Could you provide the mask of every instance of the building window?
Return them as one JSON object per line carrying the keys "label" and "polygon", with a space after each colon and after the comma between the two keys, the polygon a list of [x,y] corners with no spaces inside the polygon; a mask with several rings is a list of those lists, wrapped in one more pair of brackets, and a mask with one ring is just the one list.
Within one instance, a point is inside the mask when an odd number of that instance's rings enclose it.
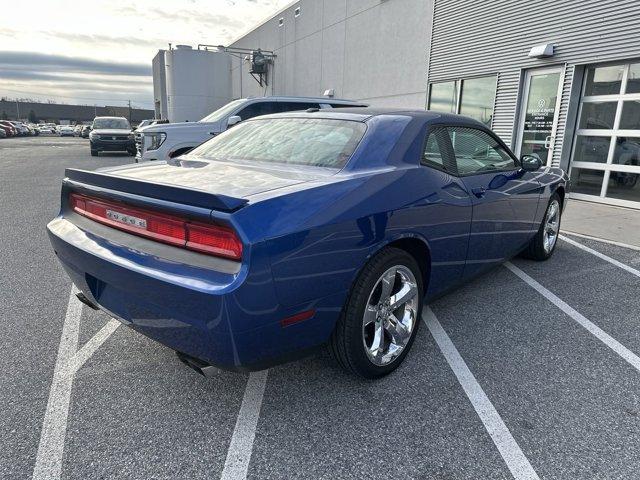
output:
{"label": "building window", "polygon": [[457,109],[458,85],[458,81],[453,81],[449,82],[444,82],[431,84],[428,109],[443,112],[452,113],[456,113]]}
{"label": "building window", "polygon": [[480,121],[487,126],[491,128],[496,89],[497,76],[489,76],[467,79],[462,81],[460,108],[460,114],[465,115]]}
{"label": "building window", "polygon": [[572,195],[578,198],[582,197],[607,199],[609,202],[638,208],[640,200],[640,63],[588,67],[586,69],[577,130],[573,147],[570,176],[572,184]]}
{"label": "building window", "polygon": [[475,119],[491,127],[493,116],[493,112],[497,83],[496,75],[481,77],[476,77],[446,82],[431,83],[428,108],[430,110],[452,113],[459,113]]}
{"label": "building window", "polygon": [[299,5],[294,11],[294,17],[299,17],[301,13],[301,8]]}
{"label": "building window", "polygon": [[588,96],[614,94],[619,94],[621,87],[625,67],[617,64],[616,66],[596,67],[592,67],[587,70],[585,90],[584,96]]}

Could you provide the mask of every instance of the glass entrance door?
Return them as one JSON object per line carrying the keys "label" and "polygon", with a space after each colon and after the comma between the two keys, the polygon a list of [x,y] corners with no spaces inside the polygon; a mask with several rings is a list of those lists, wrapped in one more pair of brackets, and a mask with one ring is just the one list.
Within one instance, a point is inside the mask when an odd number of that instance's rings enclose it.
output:
{"label": "glass entrance door", "polygon": [[519,156],[526,154],[537,154],[545,165],[551,162],[559,105],[559,91],[562,74],[562,68],[551,68],[549,69],[539,69],[526,71],[525,77],[522,107],[518,135],[517,152]]}

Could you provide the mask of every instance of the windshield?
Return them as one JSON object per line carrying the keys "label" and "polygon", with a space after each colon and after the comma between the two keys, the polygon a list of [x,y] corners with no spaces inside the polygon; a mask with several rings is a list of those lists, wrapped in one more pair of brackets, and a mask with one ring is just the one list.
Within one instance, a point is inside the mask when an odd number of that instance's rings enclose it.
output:
{"label": "windshield", "polygon": [[227,104],[205,117],[200,120],[200,122],[217,122],[228,116],[231,113],[238,107],[246,102],[244,99],[238,99]]}
{"label": "windshield", "polygon": [[125,129],[130,130],[130,124],[126,119],[122,118],[96,118],[93,123],[93,129]]}
{"label": "windshield", "polygon": [[192,150],[191,155],[217,160],[243,160],[336,168],[342,168],[346,163],[364,134],[366,126],[360,122],[326,119],[296,118],[282,118],[276,119],[254,120],[242,123]]}

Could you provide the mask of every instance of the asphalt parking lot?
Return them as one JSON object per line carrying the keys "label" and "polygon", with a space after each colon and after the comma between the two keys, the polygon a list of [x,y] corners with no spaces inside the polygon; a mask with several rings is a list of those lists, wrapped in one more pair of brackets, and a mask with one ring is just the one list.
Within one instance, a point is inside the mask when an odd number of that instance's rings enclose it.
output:
{"label": "asphalt parking lot", "polygon": [[575,237],[562,240],[553,258],[545,264],[516,259],[429,305],[412,351],[397,372],[376,382],[358,380],[342,372],[326,353],[250,375],[222,372],[213,378],[203,378],[180,363],[173,352],[69,298],[72,286],[55,258],[45,233],[45,224],[58,213],[60,184],[65,167],[93,168],[131,162],[129,155],[90,157],[87,139],[35,137],[0,141],[0,307],[3,322],[0,401],[2,448],[0,471],[1,478],[274,478],[485,478],[636,479],[640,465],[640,251]]}

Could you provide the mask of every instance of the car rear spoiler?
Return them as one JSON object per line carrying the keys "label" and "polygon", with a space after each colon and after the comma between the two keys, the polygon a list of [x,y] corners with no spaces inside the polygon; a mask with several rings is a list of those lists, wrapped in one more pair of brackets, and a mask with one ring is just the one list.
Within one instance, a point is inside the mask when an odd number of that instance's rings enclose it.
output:
{"label": "car rear spoiler", "polygon": [[65,169],[66,182],[76,183],[129,193],[146,197],[215,210],[230,212],[237,210],[246,204],[249,200],[204,191],[167,184],[151,182],[111,174],[72,168]]}

